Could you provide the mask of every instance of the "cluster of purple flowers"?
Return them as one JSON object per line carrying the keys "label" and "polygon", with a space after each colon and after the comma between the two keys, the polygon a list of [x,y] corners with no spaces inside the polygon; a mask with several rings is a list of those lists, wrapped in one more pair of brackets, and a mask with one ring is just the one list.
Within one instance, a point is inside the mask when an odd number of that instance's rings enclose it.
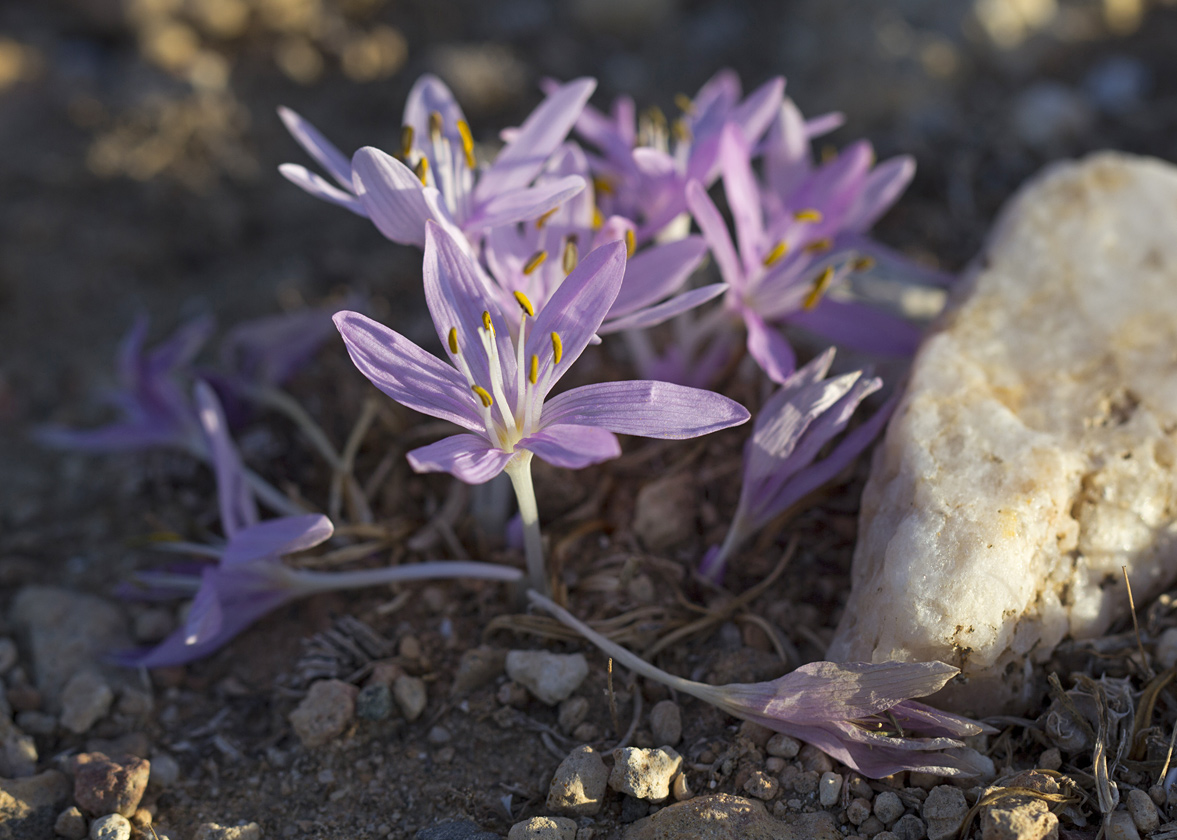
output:
{"label": "cluster of purple flowers", "polygon": [[[281,166],[282,175],[309,193],[366,218],[390,241],[423,249],[423,292],[437,335],[437,355],[353,309],[339,308],[332,319],[355,366],[381,391],[408,408],[455,424],[459,432],[407,453],[417,472],[445,472],[474,485],[507,473],[518,501],[534,603],[553,609],[531,473],[532,458],[576,470],[620,455],[618,434],[673,439],[691,438],[747,422],[751,414],[738,403],[708,388],[746,352],[778,390],[764,402],[746,446],[742,493],[726,539],[701,562],[701,575],[716,584],[747,538],[842,472],[870,443],[887,419],[889,403],[840,439],[859,405],[883,384],[861,370],[828,378],[833,347],[800,368],[784,328],[795,326],[861,351],[900,356],[913,352],[918,336],[913,325],[837,293],[849,274],[897,257],[864,236],[910,181],[914,163],[905,157],[876,164],[869,144],[858,142],[818,164],[810,140],[841,125],[839,114],[805,121],[777,78],[744,97],[734,73],[716,74],[671,122],[656,110],[638,115],[631,99],[617,99],[608,115],[588,106],[595,81],[549,82],[543,102],[518,128],[507,130],[494,161],[481,164],[473,130],[446,85],[430,75],[417,80],[406,103],[400,149],[361,148],[349,158],[295,112],[278,111],[293,136],[329,178],[294,163]],[[216,471],[224,545],[185,547],[211,563],[143,574],[135,593],[146,598],[195,594],[186,625],[154,649],[125,654],[124,663],[152,666],[203,657],[278,604],[313,592],[456,574],[511,582],[523,576],[511,568],[478,563],[428,562],[406,567],[327,573],[298,570],[283,558],[331,540],[336,527],[328,517],[300,509],[243,466],[230,437],[226,407],[280,401],[273,390],[312,354],[330,328],[326,310],[244,324],[224,340],[220,370],[199,369],[193,361],[212,330],[209,320],[194,320],[157,348],[145,350],[146,321],[137,322],[120,357],[119,422],[93,431],[45,430],[50,443],[93,450],[176,445],[207,459]],[[838,666],[821,662],[765,686],[704,687],[664,675],[673,685],[739,715],[803,737],[868,774],[913,767],[951,774],[975,769],[965,752],[928,758],[980,729],[908,700],[934,690],[952,675],[946,666]],[[556,393],[557,383],[589,347],[621,331],[642,380],[595,382]],[[924,738],[871,730],[877,722],[897,719]],[[708,191],[721,181],[731,227]],[[282,517],[259,523],[255,494]],[[709,253],[720,277],[698,282]],[[863,700],[830,705],[829,697]]]}

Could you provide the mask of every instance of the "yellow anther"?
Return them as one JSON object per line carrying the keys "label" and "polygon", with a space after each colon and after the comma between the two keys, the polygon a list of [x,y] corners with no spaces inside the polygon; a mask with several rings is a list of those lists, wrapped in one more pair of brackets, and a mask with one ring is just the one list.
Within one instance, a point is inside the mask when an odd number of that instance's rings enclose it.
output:
{"label": "yellow anther", "polygon": [[547,250],[539,250],[527,261],[523,267],[522,272],[526,277],[531,274],[544,263],[547,257]]}
{"label": "yellow anther", "polygon": [[559,209],[559,207],[557,206],[546,212],[536,219],[535,226],[537,230],[542,229],[544,226]]}
{"label": "yellow anther", "polygon": [[474,143],[468,123],[464,120],[458,120],[457,127],[460,136],[467,165],[470,169],[476,168],[476,161],[474,155]]}
{"label": "yellow anther", "polygon": [[819,223],[824,219],[821,211],[811,208],[800,210],[794,213],[794,220],[798,222]]}
{"label": "yellow anther", "polygon": [[625,232],[625,242],[627,254],[627,259],[633,256],[636,249],[636,238],[632,228],[627,228]]}
{"label": "yellow anther", "polygon": [[529,378],[530,383],[534,385],[537,383],[538,377],[539,364],[538,355],[533,354],[530,361]]}
{"label": "yellow anther", "polygon": [[407,160],[412,151],[414,136],[414,128],[410,125],[403,125],[401,133],[401,158]]}
{"label": "yellow anther", "polygon": [[675,94],[674,99],[675,105],[683,112],[689,115],[694,116],[697,112],[696,106],[690,98],[682,92]]}
{"label": "yellow anther", "polygon": [[455,355],[459,354],[458,333],[456,326],[450,329],[448,336],[448,343],[450,351]]}
{"label": "yellow anther", "polygon": [[439,111],[432,111],[429,116],[429,130],[431,139],[435,142],[439,140],[442,132],[443,124],[443,118]]}
{"label": "yellow anther", "polygon": [[530,317],[535,317],[535,311],[533,305],[524,292],[520,291],[515,291],[514,294],[515,299],[526,314]]}
{"label": "yellow anther", "polygon": [[493,325],[489,311],[483,311],[482,317],[483,328],[487,331],[493,333]]}
{"label": "yellow anther", "polygon": [[805,250],[810,253],[823,253],[832,249],[833,243],[831,239],[827,238],[822,238],[812,242],[805,246]]}
{"label": "yellow anther", "polygon": [[685,120],[680,118],[675,120],[671,125],[671,133],[674,138],[681,142],[688,142],[692,140],[692,132]]}
{"label": "yellow anther", "polygon": [[834,276],[834,270],[833,266],[827,266],[815,281],[812,288],[806,297],[803,303],[804,310],[813,310],[828,289]]}
{"label": "yellow anther", "polygon": [[823,164],[830,163],[838,157],[838,152],[835,146],[831,144],[825,144],[821,150],[821,161]]}
{"label": "yellow anther", "polygon": [[865,271],[874,267],[875,263],[874,257],[866,256],[860,256],[851,261],[850,266],[852,270],[859,271]]}
{"label": "yellow anther", "polygon": [[777,263],[787,254],[789,247],[787,241],[781,240],[764,256],[762,262],[765,267],[769,267]]}
{"label": "yellow anther", "polygon": [[423,186],[427,186],[428,160],[426,157],[421,157],[415,168],[415,172]]}
{"label": "yellow anther", "polygon": [[592,226],[593,230],[599,230],[604,225],[604,218],[599,208],[594,207],[593,211]]}
{"label": "yellow anther", "polygon": [[647,115],[650,122],[659,127],[664,129],[667,124],[667,119],[661,109],[657,106],[652,106],[647,110]]}
{"label": "yellow anther", "polygon": [[477,385],[472,385],[472,390],[475,395],[477,395],[482,404],[486,408],[490,408],[493,404],[493,400],[490,393],[484,388]]}
{"label": "yellow anther", "polygon": [[565,274],[569,274],[577,267],[579,258],[577,240],[574,235],[568,237],[565,244],[562,257],[562,267]]}
{"label": "yellow anther", "polygon": [[602,194],[611,195],[614,191],[614,186],[612,182],[603,176],[596,175],[592,177],[592,185],[595,191]]}
{"label": "yellow anther", "polygon": [[557,332],[552,332],[551,336],[554,364],[559,364],[562,358],[563,349],[560,337]]}

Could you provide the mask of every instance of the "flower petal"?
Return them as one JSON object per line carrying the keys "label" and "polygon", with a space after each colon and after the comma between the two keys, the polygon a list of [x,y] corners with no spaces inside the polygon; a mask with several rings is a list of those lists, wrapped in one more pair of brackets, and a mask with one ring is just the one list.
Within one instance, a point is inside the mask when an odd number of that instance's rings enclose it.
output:
{"label": "flower petal", "polygon": [[477,208],[465,225],[466,231],[478,231],[512,223],[536,219],[584,190],[586,183],[581,176],[569,176],[529,187],[491,195],[488,201]]}
{"label": "flower petal", "polygon": [[492,446],[483,438],[469,434],[460,434],[445,438],[432,444],[412,450],[406,455],[411,465],[416,472],[447,472],[469,484],[482,484],[500,474],[513,454]]}
{"label": "flower petal", "polygon": [[610,310],[610,317],[622,316],[660,300],[682,286],[702,261],[707,251],[707,244],[702,237],[692,235],[679,240],[642,249],[628,259],[624,277],[620,290]]}
{"label": "flower petal", "polygon": [[186,645],[193,645],[215,636],[222,627],[223,617],[219,596],[215,582],[217,578],[215,568],[210,567],[204,570],[201,586],[193,599],[184,628]]}
{"label": "flower petal", "polygon": [[684,439],[698,436],[746,422],[750,415],[744,407],[726,397],[709,391],[659,381],[645,380],[593,384],[572,389],[556,396],[545,404],[542,419],[543,426],[568,424],[599,427],[616,433],[670,439]]}
{"label": "flower petal", "polygon": [[798,311],[788,316],[787,322],[820,335],[836,344],[875,354],[904,357],[911,356],[919,346],[921,335],[920,328],[900,317],[854,301],[844,301],[823,297],[814,309]]}
{"label": "flower petal", "polygon": [[200,425],[204,432],[215,472],[223,531],[230,541],[240,531],[254,525],[259,520],[256,503],[247,482],[238,452],[230,437],[224,413],[213,389],[209,384],[202,380],[195,383],[194,394]]}
{"label": "flower petal", "polygon": [[620,444],[614,434],[604,429],[592,426],[574,425],[552,425],[521,440],[517,448],[530,451],[543,460],[556,466],[574,469],[578,469],[617,457],[621,454]]}
{"label": "flower petal", "polygon": [[347,191],[352,190],[352,175],[350,161],[336,146],[329,141],[312,125],[291,109],[279,105],[277,111],[286,128],[302,148],[317,162]]}
{"label": "flower petal", "polygon": [[424,247],[424,223],[431,215],[422,194],[423,187],[417,175],[400,161],[375,148],[365,147],[356,152],[352,162],[357,196],[365,212],[384,236],[394,242]]}
{"label": "flower petal", "polygon": [[693,216],[709,246],[719,268],[723,280],[735,289],[743,291],[747,285],[745,273],[727,227],[718,209],[707,194],[702,184],[697,181],[691,181],[686,188],[686,202]]}
{"label": "flower petal", "polygon": [[751,146],[755,146],[770,126],[781,108],[783,102],[785,86],[785,78],[777,76],[767,81],[751,93],[740,103],[733,108],[728,118],[739,127],[744,137]]}
{"label": "flower petal", "polygon": [[330,538],[335,530],[328,517],[318,514],[283,517],[266,521],[241,530],[231,537],[224,549],[221,559],[222,566],[227,567],[267,558],[280,558],[286,555],[312,548]]}
{"label": "flower petal", "polygon": [[783,383],[794,370],[796,362],[795,355],[787,340],[774,328],[766,324],[756,313],[746,309],[743,314],[748,334],[747,339],[747,347],[750,354],[765,372],[774,382]]}
{"label": "flower petal", "polygon": [[719,154],[725,193],[736,231],[738,252],[742,260],[745,273],[751,275],[758,270],[763,256],[772,246],[766,242],[759,187],[751,167],[751,147],[735,124],[730,124],[722,131]]}
{"label": "flower petal", "polygon": [[602,335],[630,329],[643,329],[661,324],[670,319],[675,317],[723,294],[729,287],[724,283],[717,283],[686,291],[659,304],[638,310],[620,318],[609,317],[597,332]]}
{"label": "flower petal", "polygon": [[430,74],[423,74],[414,83],[407,97],[403,121],[405,125],[413,127],[415,144],[423,148],[429,136],[431,114],[435,112],[441,115],[443,133],[453,142],[460,144],[461,138],[457,128],[458,121],[465,121],[465,117],[452,92],[437,76]]}
{"label": "flower petal", "polygon": [[298,164],[284,163],[279,166],[279,172],[289,181],[311,195],[338,205],[362,217],[367,217],[368,213],[352,192],[339,189],[317,174]]}
{"label": "flower petal", "polygon": [[484,425],[471,397],[465,379],[453,368],[442,362],[399,334],[359,313],[345,310],[335,314],[333,319],[344,340],[353,363],[376,387],[401,404],[416,411],[449,421],[470,430],[482,430]]}
{"label": "flower petal", "polygon": [[915,169],[915,161],[911,156],[905,155],[890,159],[876,166],[867,176],[854,205],[843,221],[844,229],[860,233],[867,230],[890,208],[903,192],[914,177]]}

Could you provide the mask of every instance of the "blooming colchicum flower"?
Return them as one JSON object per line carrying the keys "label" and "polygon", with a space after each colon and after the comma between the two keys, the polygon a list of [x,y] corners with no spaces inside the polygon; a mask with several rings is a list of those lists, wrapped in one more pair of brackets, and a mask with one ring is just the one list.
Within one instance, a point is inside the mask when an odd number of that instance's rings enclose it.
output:
{"label": "blooming colchicum flower", "polygon": [[809,663],[771,682],[714,686],[671,675],[605,638],[540,593],[528,591],[528,599],[576,631],[617,662],[644,677],[711,704],[733,716],[807,742],[867,777],[880,778],[905,770],[966,778],[992,772],[992,761],[962,743],[961,738],[995,731],[988,726],[909,699],[933,694],[960,671],[944,662]]}
{"label": "blooming colchicum flower", "polygon": [[181,545],[216,560],[197,571],[190,566],[179,571],[139,573],[139,587],[124,587],[126,596],[156,600],[194,595],[186,623],[154,648],[123,652],[114,658],[131,667],[159,667],[181,664],[209,655],[269,612],[290,601],[323,592],[434,578],[473,577],[506,581],[520,580],[521,573],[502,565],[471,562],[429,562],[405,566],[341,572],[317,572],[292,568],[283,562],[284,556],[319,546],[333,535],[334,527],[328,518],[318,513],[283,517],[261,522],[237,452],[229,436],[224,414],[212,388],[201,380],[194,391],[200,422],[213,458],[222,525],[227,541],[222,547]]}
{"label": "blooming colchicum flower", "polygon": [[534,455],[559,467],[580,468],[620,455],[617,433],[664,438],[689,438],[743,423],[750,415],[742,406],[718,394],[654,381],[596,383],[574,388],[547,401],[548,393],[588,345],[617,296],[625,269],[625,244],[612,242],[587,255],[557,289],[539,313],[524,294],[516,295],[518,318],[507,319],[486,276],[461,244],[439,225],[428,223],[423,270],[426,299],[439,339],[448,352],[448,365],[399,334],[357,313],[341,312],[334,317],[355,366],[384,393],[409,408],[450,421],[468,431],[408,452],[409,463],[419,472],[448,472],[468,483],[481,484],[506,470],[515,489],[523,522],[529,574],[535,588],[547,589],[530,463]]}
{"label": "blooming colchicum flower", "polygon": [[280,116],[298,143],[335,179],[337,186],[297,164],[283,164],[279,169],[285,177],[309,193],[371,219],[383,235],[395,242],[424,247],[427,218],[462,233],[472,248],[490,228],[539,217],[584,189],[585,179],[573,176],[532,186],[547,161],[564,140],[595,87],[595,79],[579,79],[554,89],[511,137],[490,166],[478,170],[470,127],[448,87],[428,73],[417,80],[407,98],[401,148],[395,157],[371,146],[359,149],[350,161],[312,126],[288,108],[279,109]]}
{"label": "blooming colchicum flower", "polygon": [[868,420],[850,432],[821,460],[814,461],[824,446],[846,427],[860,402],[883,386],[881,380],[856,371],[824,380],[835,355],[832,347],[787,378],[781,388],[764,404],[755,421],[754,430],[745,447],[743,479],[738,506],[722,546],[709,548],[699,569],[703,577],[714,582],[721,580],[726,563],[748,538],[813,491],[833,479],[873,441],[889,417],[893,403],[889,402]]}

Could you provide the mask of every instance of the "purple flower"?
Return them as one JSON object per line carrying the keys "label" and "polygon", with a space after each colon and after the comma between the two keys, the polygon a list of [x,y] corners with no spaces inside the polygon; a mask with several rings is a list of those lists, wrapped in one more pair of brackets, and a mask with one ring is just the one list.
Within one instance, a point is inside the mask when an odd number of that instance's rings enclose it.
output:
{"label": "purple flower", "polygon": [[52,446],[94,452],[127,451],[160,446],[176,446],[199,453],[203,452],[202,440],[194,409],[185,395],[190,364],[212,332],[214,324],[210,317],[196,318],[181,327],[166,341],[149,350],[144,348],[149,322],[145,316],[140,316],[122,342],[117,363],[119,386],[105,397],[119,411],[121,419],[96,429],[78,430],[54,426],[45,427],[37,434],[40,440]]}
{"label": "purple flower", "polygon": [[427,218],[461,233],[474,244],[486,230],[497,226],[537,218],[583,190],[584,180],[574,176],[532,186],[550,156],[564,140],[596,84],[593,79],[579,79],[553,90],[511,137],[492,165],[481,171],[476,166],[470,127],[449,89],[433,75],[424,75],[414,85],[405,104],[403,146],[396,157],[369,146],[358,150],[350,161],[312,126],[292,111],[281,109],[279,114],[297,141],[337,181],[338,187],[300,166],[288,163],[279,168],[283,175],[308,192],[368,218],[391,241],[424,247]]}
{"label": "purple flower", "polygon": [[776,195],[772,201],[762,194],[750,164],[751,148],[737,127],[729,126],[723,130],[719,152],[725,192],[735,225],[736,243],[702,183],[696,181],[686,186],[687,202],[712,251],[721,274],[729,287],[724,306],[746,325],[748,351],[774,381],[783,382],[796,366],[793,350],[774,325],[785,322],[809,329],[832,341],[870,352],[907,356],[916,349],[919,331],[906,321],[858,303],[833,299],[826,293],[860,266],[855,251],[838,247],[839,237],[845,230],[855,234],[878,217],[910,177],[911,161],[889,162],[871,171],[873,155],[867,143],[854,144],[833,160],[792,184],[787,196]]}
{"label": "purple flower", "polygon": [[718,394],[652,381],[599,383],[575,388],[546,401],[549,392],[589,343],[616,298],[625,269],[625,245],[611,242],[588,255],[552,294],[545,307],[537,312],[524,294],[519,296],[513,325],[500,308],[489,281],[461,245],[439,225],[428,224],[423,271],[426,297],[439,339],[448,351],[450,364],[443,363],[397,333],[357,313],[341,312],[334,318],[354,363],[380,390],[407,407],[452,422],[469,431],[409,452],[410,464],[419,472],[446,471],[471,484],[482,483],[501,473],[511,459],[533,454],[560,467],[579,468],[620,455],[616,433],[666,438],[689,438],[742,423],[750,416],[743,407]]}
{"label": "purple flower", "polygon": [[613,659],[642,676],[709,703],[732,715],[807,742],[865,776],[879,778],[907,770],[949,776],[976,776],[992,772],[993,762],[963,744],[961,738],[995,731],[985,725],[911,700],[937,691],[960,671],[943,662],[809,663],[773,681],[751,684],[707,685],[671,675],[597,633],[550,600],[533,591],[527,594],[530,600],[585,637]]}
{"label": "purple flower", "polygon": [[882,386],[882,380],[855,372],[824,380],[835,355],[832,347],[786,379],[781,388],[767,401],[756,418],[753,434],[745,446],[743,479],[739,503],[722,546],[710,548],[699,570],[706,579],[720,581],[726,562],[750,536],[812,492],[834,478],[872,442],[889,417],[892,403],[888,403],[867,421],[848,434],[822,459],[814,461],[824,446],[846,427],[859,403]]}
{"label": "purple flower", "polygon": [[[616,216],[602,221],[594,203],[594,190],[590,187],[552,212],[540,224],[506,225],[490,230],[485,241],[486,265],[500,290],[500,305],[514,308],[514,292],[523,292],[539,312],[576,265],[581,252],[586,253],[611,242],[625,241],[628,248],[636,245],[633,222]],[[708,251],[701,236],[689,236],[676,241],[645,247],[628,257],[622,286],[598,333],[654,326],[721,294],[726,288],[722,283],[679,292]],[[567,143],[554,157],[536,183],[538,187],[576,175],[588,180],[588,164],[582,149]]]}

